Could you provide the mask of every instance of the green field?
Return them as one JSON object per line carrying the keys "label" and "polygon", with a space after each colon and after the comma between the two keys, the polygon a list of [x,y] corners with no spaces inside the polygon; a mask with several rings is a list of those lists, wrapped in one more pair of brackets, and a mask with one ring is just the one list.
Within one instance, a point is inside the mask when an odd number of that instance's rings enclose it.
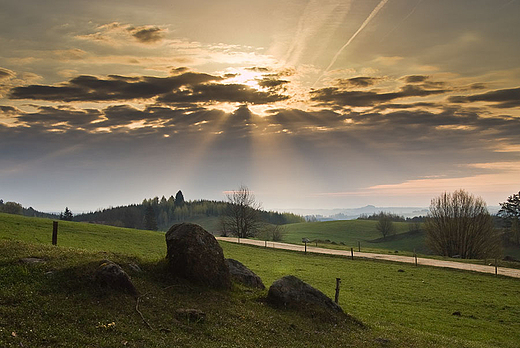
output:
{"label": "green field", "polygon": [[[289,274],[295,275],[333,297],[336,277],[343,279],[339,302],[344,310],[367,325],[362,329],[348,321],[331,321],[299,315],[295,312],[271,308],[264,303],[265,291],[250,290],[238,286],[231,292],[211,291],[166,277],[163,260],[166,250],[163,233],[77,223],[60,222],[58,247],[50,246],[52,221],[0,214],[0,346],[83,347],[87,346],[120,347],[161,347],[176,346],[199,347],[273,347],[282,346],[305,347],[518,347],[520,336],[520,280],[477,273],[367,260],[357,260],[222,243],[225,255],[243,262],[260,276],[267,286],[280,277]],[[89,276],[98,263],[107,257],[125,266],[130,262],[137,262],[144,272],[131,274],[137,287],[143,295],[140,310],[155,330],[149,330],[135,311],[135,304],[130,297],[101,296]],[[175,308],[197,308],[206,312],[207,320],[203,323],[186,322],[173,317]],[[18,259],[29,256],[44,258],[47,262],[34,265],[21,264]],[[116,323],[113,329],[102,327],[111,322]]]}
{"label": "green field", "polygon": [[[361,251],[384,253],[397,251],[406,255],[412,255],[414,250],[423,257],[441,258],[433,256],[427,247],[425,241],[425,235],[424,230],[409,232],[411,223],[403,222],[393,222],[396,230],[394,235],[390,235],[383,239],[381,234],[376,228],[377,221],[363,220],[339,220],[334,221],[303,223],[284,225],[286,233],[282,241],[295,244],[301,244],[302,238],[307,238],[312,241],[316,239],[322,241],[329,240],[330,242],[322,243],[318,243],[318,246],[327,248],[346,249],[354,248],[357,251],[359,244],[361,247]],[[516,247],[506,247],[503,252],[504,256],[510,256],[516,259],[520,259],[520,248]],[[508,267],[519,267],[518,263],[507,263]],[[482,263],[486,260],[480,261],[470,261]],[[458,261],[465,262],[463,259]]]}
{"label": "green field", "polygon": [[[408,233],[411,225],[410,223],[402,222],[394,222],[395,230],[395,235],[391,235],[383,239],[381,234],[376,228],[377,221],[367,220],[340,220],[336,221],[318,222],[290,224],[284,226],[286,233],[284,237],[284,242],[301,244],[302,237],[311,240],[328,240],[338,245],[344,244],[346,248],[350,249],[352,247],[358,250],[358,241],[364,251],[380,251],[384,249],[413,252],[414,249],[421,253],[426,253],[426,249],[424,243],[424,235],[421,233]],[[318,243],[322,246],[331,246],[330,243]]]}

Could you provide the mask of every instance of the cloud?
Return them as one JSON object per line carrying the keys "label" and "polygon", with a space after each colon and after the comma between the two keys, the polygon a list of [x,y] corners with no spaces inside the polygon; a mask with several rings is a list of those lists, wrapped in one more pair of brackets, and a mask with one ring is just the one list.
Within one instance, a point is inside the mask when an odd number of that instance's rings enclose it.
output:
{"label": "cloud", "polygon": [[505,89],[490,91],[482,94],[478,94],[467,96],[453,96],[448,98],[448,101],[452,103],[462,103],[481,102],[485,102],[496,103],[492,106],[499,108],[511,108],[520,107],[520,87],[516,87],[518,88]]}
{"label": "cloud", "polygon": [[135,39],[142,43],[148,44],[160,42],[164,39],[164,34],[165,30],[160,28],[156,26],[150,27],[146,27],[128,28],[128,30]]}
{"label": "cloud", "polygon": [[211,81],[217,81],[222,79],[221,77],[200,73],[187,72],[180,75],[165,77],[152,77],[148,76],[134,77],[128,77],[116,75],[110,75],[106,78],[100,78],[93,76],[84,75],[76,77],[67,82],[57,86],[35,85],[13,88],[9,97],[12,99],[28,99],[54,101],[58,102],[97,101],[109,101],[143,99],[153,98],[160,95],[166,94],[175,89],[179,89],[180,87],[197,85]]}
{"label": "cloud", "polygon": [[77,49],[59,50],[55,50],[51,52],[55,56],[53,57],[58,59],[58,60],[67,62],[68,61],[72,61],[81,60],[86,58],[87,54],[88,53],[83,50],[79,49],[75,48]]}
{"label": "cloud", "polygon": [[13,78],[16,74],[12,71],[8,69],[2,68],[0,68],[0,80]]}
{"label": "cloud", "polygon": [[48,129],[57,129],[66,130],[72,128],[89,128],[93,121],[97,120],[102,115],[100,111],[93,109],[77,109],[66,106],[50,107],[52,106],[39,106],[37,112],[20,114],[17,118],[18,121],[31,126],[42,126]]}
{"label": "cloud", "polygon": [[157,98],[157,102],[171,104],[216,103],[222,102],[237,103],[266,104],[287,100],[287,96],[277,93],[287,81],[268,78],[259,81],[260,86],[265,87],[268,91],[261,91],[244,84],[228,84],[220,83],[224,78],[219,76],[202,73],[187,72],[182,68],[173,72],[178,74],[167,77],[133,76],[110,75],[105,78],[85,75],[79,76],[57,86],[33,85],[13,88],[9,96],[12,99],[25,99],[42,100],[58,102],[99,102]]}
{"label": "cloud", "polygon": [[89,34],[76,36],[76,38],[89,41],[106,44],[113,45],[130,44],[128,43],[137,42],[143,44],[153,44],[161,42],[164,40],[167,29],[149,25],[135,27],[129,24],[124,24],[117,22],[107,23],[96,27],[96,32]]}
{"label": "cloud", "polygon": [[264,77],[264,78],[258,81],[258,85],[265,88],[272,90],[278,90],[283,89],[284,85],[288,84],[289,82],[290,81],[280,79],[273,77]]}
{"label": "cloud", "polygon": [[342,79],[338,80],[338,85],[342,86],[361,87],[368,87],[373,85],[377,83],[382,80],[382,78],[372,77],[367,77],[359,76],[361,77],[357,77],[346,79]]}
{"label": "cloud", "polygon": [[330,87],[311,91],[311,100],[319,102],[324,105],[350,106],[355,107],[369,107],[384,103],[397,99],[413,97],[424,97],[432,95],[443,94],[449,90],[431,89],[428,90],[416,85],[406,85],[396,92],[362,91],[343,90],[343,88],[335,87]]}
{"label": "cloud", "polygon": [[158,98],[158,102],[169,104],[180,103],[214,103],[221,102],[240,103],[263,104],[267,104],[288,99],[288,96],[271,92],[267,92],[259,91],[246,85],[240,84],[200,84],[184,90],[181,90],[166,94]]}
{"label": "cloud", "polygon": [[420,75],[411,75],[403,77],[403,80],[407,83],[420,83],[426,81],[429,77],[430,76]]}

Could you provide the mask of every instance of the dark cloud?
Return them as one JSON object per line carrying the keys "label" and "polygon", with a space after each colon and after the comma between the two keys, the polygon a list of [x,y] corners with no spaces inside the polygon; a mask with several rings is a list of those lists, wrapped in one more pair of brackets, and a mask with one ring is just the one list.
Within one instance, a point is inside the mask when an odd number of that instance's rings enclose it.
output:
{"label": "dark cloud", "polygon": [[178,75],[186,72],[190,69],[186,67],[177,67],[179,68],[175,68],[171,69],[170,73],[173,75]]}
{"label": "dark cloud", "polygon": [[425,82],[428,78],[429,80],[429,76],[421,75],[411,75],[403,77],[403,80],[407,83],[420,83]]}
{"label": "dark cloud", "polygon": [[289,81],[285,80],[278,79],[276,78],[266,77],[258,81],[258,85],[262,87],[274,90],[278,90],[283,89],[284,85],[289,83]]}
{"label": "dark cloud", "polygon": [[129,28],[128,30],[132,35],[135,38],[140,42],[146,44],[159,42],[159,41],[163,40],[164,36],[164,30],[158,27],[138,27],[136,28]]}
{"label": "dark cloud", "polygon": [[418,102],[416,103],[411,103],[407,104],[401,103],[390,103],[378,105],[373,108],[376,110],[397,109],[402,109],[423,108],[431,108],[440,107],[443,105],[438,103],[422,102]]}
{"label": "dark cloud", "polygon": [[347,90],[337,87],[332,87],[320,89],[315,91],[311,91],[311,100],[319,102],[324,105],[348,106],[357,107],[366,107],[373,106],[391,101],[396,99],[412,97],[424,97],[432,95],[442,94],[448,92],[448,90],[428,90],[416,85],[406,85],[396,92],[382,93],[378,91],[355,91]]}
{"label": "dark cloud", "polygon": [[127,77],[115,75],[110,75],[105,79],[100,78],[93,76],[79,76],[59,86],[32,85],[25,87],[17,87],[12,89],[9,97],[12,99],[28,99],[64,102],[87,101],[109,101],[153,98],[184,86],[196,85],[211,81],[217,81],[222,79],[221,77],[200,73],[187,72],[180,75],[165,77]]}
{"label": "dark cloud", "polygon": [[58,129],[81,128],[90,129],[93,121],[97,120],[103,114],[99,111],[94,109],[73,109],[67,106],[54,107],[46,106],[38,107],[38,112],[28,113],[23,113],[17,117],[18,121],[28,124],[32,127],[36,125],[51,129]]}
{"label": "dark cloud", "polygon": [[240,103],[263,104],[268,104],[287,99],[287,96],[271,92],[262,92],[241,84],[199,84],[188,89],[176,91],[162,96],[157,99],[158,102],[170,104],[183,103],[202,103],[223,102]]}
{"label": "dark cloud", "polygon": [[520,87],[515,88],[498,90],[491,91],[482,94],[478,94],[467,96],[453,96],[448,98],[448,101],[452,103],[460,103],[481,102],[479,101],[485,102],[496,103],[492,106],[499,108],[509,108],[520,107]]}
{"label": "dark cloud", "polygon": [[487,87],[487,85],[483,83],[475,83],[470,86],[470,89],[477,90],[486,89]]}
{"label": "dark cloud", "polygon": [[14,107],[10,106],[8,106],[0,105],[0,111],[5,114],[11,114],[19,112],[20,110]]}
{"label": "dark cloud", "polygon": [[257,72],[269,72],[270,70],[269,68],[263,67],[252,67],[244,69],[247,70]]}
{"label": "dark cloud", "polygon": [[288,97],[274,92],[287,82],[273,79],[261,81],[266,87],[271,88],[268,92],[259,91],[245,85],[237,84],[218,84],[209,82],[222,81],[223,77],[200,73],[186,72],[181,74],[167,77],[128,77],[116,75],[110,75],[103,79],[93,76],[78,76],[61,85],[55,86],[35,85],[13,88],[9,96],[12,99],[29,99],[61,102],[116,101],[157,98],[158,102],[181,104],[185,107],[193,107],[193,103],[238,102],[240,103],[265,104],[287,99]]}
{"label": "dark cloud", "polygon": [[337,83],[341,86],[363,87],[368,87],[373,85],[382,80],[382,78],[366,77],[353,77],[355,78],[345,79],[340,79]]}

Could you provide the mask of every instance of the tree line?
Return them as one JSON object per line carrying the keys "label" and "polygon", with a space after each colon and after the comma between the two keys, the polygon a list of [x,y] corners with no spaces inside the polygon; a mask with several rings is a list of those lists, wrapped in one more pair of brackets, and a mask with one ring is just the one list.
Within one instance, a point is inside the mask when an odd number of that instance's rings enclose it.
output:
{"label": "tree line", "polygon": [[25,208],[19,203],[10,201],[4,202],[4,200],[0,198],[0,213],[3,213],[21,215],[30,217],[34,217],[49,218],[54,219],[58,218],[58,215],[54,214],[41,212],[36,210],[31,207]]}
{"label": "tree line", "polygon": [[[205,217],[220,217],[227,213],[231,203],[229,202],[210,200],[201,200],[185,201],[182,191],[178,191],[174,198],[173,195],[167,198],[165,196],[148,199],[144,199],[141,204],[135,204],[124,206],[112,207],[92,212],[75,215],[72,220],[76,221],[91,222],[130,228],[154,230],[167,230],[174,224],[196,218]],[[304,221],[303,217],[290,213],[282,213],[257,209],[257,213],[260,220],[266,223],[279,225]]]}

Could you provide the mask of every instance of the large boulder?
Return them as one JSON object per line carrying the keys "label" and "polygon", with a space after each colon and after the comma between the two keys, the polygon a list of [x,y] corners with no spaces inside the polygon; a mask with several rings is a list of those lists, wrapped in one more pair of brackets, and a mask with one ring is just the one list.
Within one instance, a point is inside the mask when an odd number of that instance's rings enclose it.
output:
{"label": "large boulder", "polygon": [[170,271],[175,275],[201,285],[217,288],[223,288],[227,289],[231,287],[231,283],[229,269],[225,261],[222,249],[215,238],[215,237],[198,225],[190,223],[175,224],[170,228],[166,234],[167,254],[167,259]]}
{"label": "large boulder", "polygon": [[262,281],[261,278],[240,262],[236,260],[232,259],[226,259],[226,262],[229,268],[230,274],[232,279],[237,282],[253,288],[265,289],[265,286]]}
{"label": "large boulder", "polygon": [[127,273],[117,264],[108,260],[104,260],[101,264],[97,269],[94,277],[96,282],[102,286],[110,288],[115,290],[127,292],[136,297],[138,296],[138,292],[133,284],[130,279]]}
{"label": "large boulder", "polygon": [[316,308],[334,312],[343,313],[342,308],[320,291],[316,289],[294,276],[290,275],[279,279],[274,282],[269,289],[267,300],[270,303],[277,306],[282,306],[290,308],[303,310],[308,309],[316,309]]}

